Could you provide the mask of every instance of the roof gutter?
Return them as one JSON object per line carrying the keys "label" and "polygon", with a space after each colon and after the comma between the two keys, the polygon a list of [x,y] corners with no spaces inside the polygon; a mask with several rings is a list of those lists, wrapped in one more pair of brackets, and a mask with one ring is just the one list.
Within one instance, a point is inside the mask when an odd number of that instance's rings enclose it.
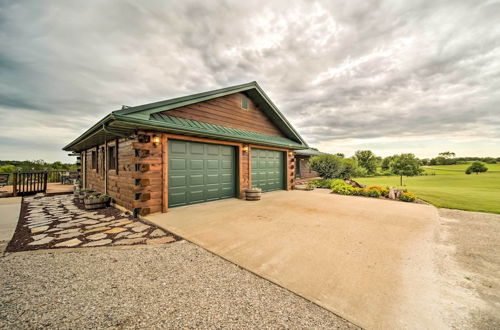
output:
{"label": "roof gutter", "polygon": [[92,136],[93,135],[101,129],[102,129],[104,124],[107,124],[115,120],[115,116],[111,113],[102,119],[82,134],[77,138],[64,147],[63,146],[63,150],[67,151],[71,151],[71,147],[85,139]]}

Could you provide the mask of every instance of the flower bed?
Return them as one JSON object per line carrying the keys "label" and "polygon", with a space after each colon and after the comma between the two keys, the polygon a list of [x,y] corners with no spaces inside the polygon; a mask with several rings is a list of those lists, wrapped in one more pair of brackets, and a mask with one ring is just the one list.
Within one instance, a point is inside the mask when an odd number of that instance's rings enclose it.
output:
{"label": "flower bed", "polygon": [[322,188],[331,189],[333,193],[344,195],[351,195],[368,197],[379,198],[385,198],[407,202],[412,202],[416,201],[416,196],[410,192],[391,187],[373,186],[365,187],[354,181],[345,182],[345,180],[337,179],[318,179],[309,181],[307,187],[309,191],[315,188]]}

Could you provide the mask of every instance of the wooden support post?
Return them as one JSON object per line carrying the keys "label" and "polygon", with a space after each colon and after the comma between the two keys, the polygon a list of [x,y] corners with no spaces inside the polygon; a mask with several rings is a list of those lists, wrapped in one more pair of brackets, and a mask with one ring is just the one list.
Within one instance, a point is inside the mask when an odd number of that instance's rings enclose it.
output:
{"label": "wooden support post", "polygon": [[162,196],[162,212],[164,213],[168,211],[168,139],[165,133],[161,135],[162,157],[162,179],[163,183]]}
{"label": "wooden support post", "polygon": [[17,196],[18,189],[17,185],[18,179],[18,174],[19,173],[15,172],[13,174],[13,196]]}
{"label": "wooden support post", "polygon": [[43,191],[46,195],[47,192],[48,180],[48,172],[44,172],[46,173],[43,173]]}
{"label": "wooden support post", "polygon": [[104,194],[107,194],[107,190],[108,172],[108,143],[109,142],[105,141],[104,148],[104,188]]}

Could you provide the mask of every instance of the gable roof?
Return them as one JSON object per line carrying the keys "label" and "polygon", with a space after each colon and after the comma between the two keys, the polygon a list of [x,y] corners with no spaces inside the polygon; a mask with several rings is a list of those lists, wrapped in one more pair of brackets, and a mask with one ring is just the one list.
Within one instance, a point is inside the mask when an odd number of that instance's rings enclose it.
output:
{"label": "gable roof", "polygon": [[[69,144],[62,149],[69,151],[80,151],[114,138],[127,135],[139,129],[153,130],[206,137],[222,140],[228,140],[299,149],[308,148],[307,144],[255,81],[250,83],[219,89],[137,106],[114,111],[93,126]],[[256,104],[284,134],[286,138],[256,133],[225,126],[212,124],[195,120],[191,120],[160,114],[165,111],[236,93],[243,92]]]}

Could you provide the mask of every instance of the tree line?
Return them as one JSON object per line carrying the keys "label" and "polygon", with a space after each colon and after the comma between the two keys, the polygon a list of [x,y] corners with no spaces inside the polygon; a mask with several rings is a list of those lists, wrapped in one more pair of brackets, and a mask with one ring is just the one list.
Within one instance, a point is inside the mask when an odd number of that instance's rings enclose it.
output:
{"label": "tree line", "polygon": [[[464,159],[476,160],[477,159],[487,160],[496,163],[497,158],[489,157],[466,157],[456,158],[453,152],[441,152],[438,157],[431,159],[420,159],[411,153],[406,153],[389,156],[384,158],[377,156],[370,150],[358,150],[353,157],[345,158],[344,154],[339,153],[335,154],[325,154],[311,157],[309,161],[309,166],[321,176],[326,179],[332,179],[336,178],[345,179],[349,179],[352,177],[363,177],[381,175],[396,175],[400,177],[400,184],[403,185],[403,176],[416,176],[424,173],[422,166],[429,165],[432,159],[435,165],[449,165],[469,162]],[[486,172],[487,168],[482,161],[474,161],[465,172],[466,174]]]}
{"label": "tree line", "polygon": [[0,160],[0,173],[13,173],[17,171],[23,172],[40,171],[75,171],[77,168],[76,164],[63,163],[58,161],[54,162],[46,162],[43,160],[28,160],[24,161],[4,160]]}

